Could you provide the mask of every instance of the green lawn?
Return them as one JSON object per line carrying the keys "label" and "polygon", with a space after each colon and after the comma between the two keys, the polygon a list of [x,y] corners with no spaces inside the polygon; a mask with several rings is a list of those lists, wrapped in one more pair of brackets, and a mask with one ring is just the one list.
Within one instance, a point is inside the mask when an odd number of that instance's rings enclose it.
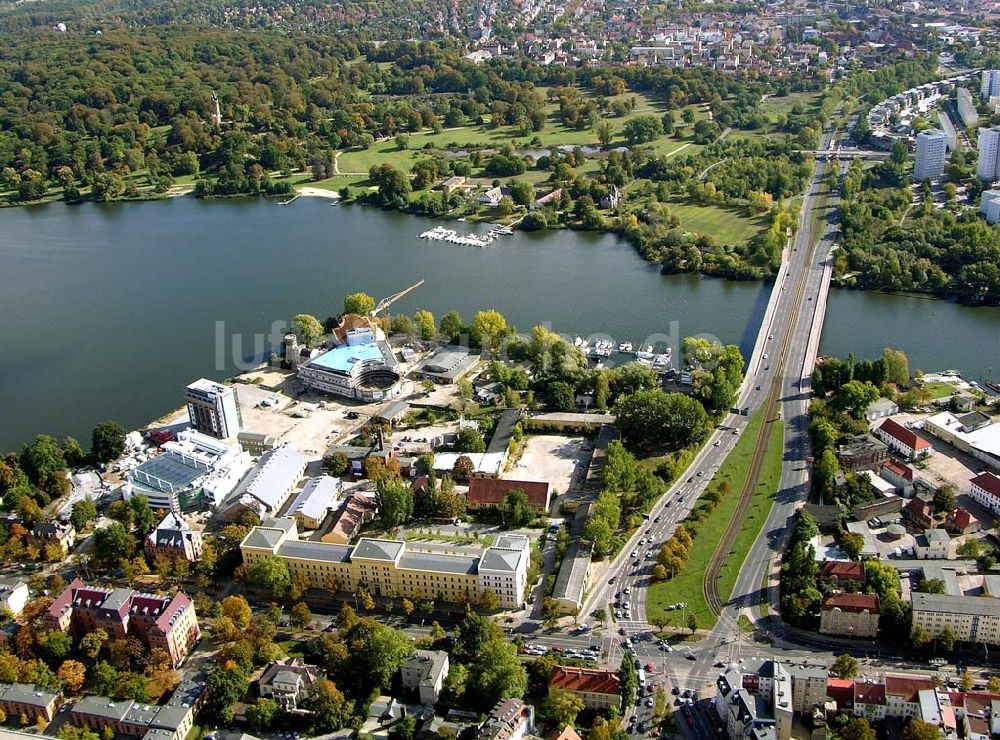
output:
{"label": "green lawn", "polygon": [[681,230],[696,232],[711,236],[719,242],[728,245],[742,245],[767,226],[765,217],[749,218],[739,209],[694,203],[684,198],[672,198],[668,203],[670,211],[681,220]]}
{"label": "green lawn", "polygon": [[[648,593],[647,620],[663,615],[671,626],[686,628],[687,614],[695,613],[700,628],[711,628],[717,619],[709,608],[704,596],[703,579],[709,562],[735,512],[741,491],[745,485],[750,462],[763,422],[763,412],[758,412],[750,421],[733,451],[729,454],[706,490],[717,490],[724,481],[728,486],[728,492],[704,520],[691,526],[696,532],[687,564],[682,572],[672,580],[652,585]],[[769,441],[766,460],[761,473],[761,482],[772,486],[769,490],[759,485],[745,523],[733,551],[744,555],[731,555],[731,560],[741,564],[746,551],[762,524],[773,497],[777,479],[770,485],[776,470],[780,477],[782,450],[779,421]],[[732,567],[724,566],[720,592],[729,595],[738,565]],[[667,611],[665,606],[679,602],[687,602],[687,610]]]}
{"label": "green lawn", "polygon": [[762,529],[770,510],[780,482],[783,456],[783,422],[779,420],[772,424],[764,461],[750,506],[745,515],[738,535],[729,556],[721,571],[719,592],[727,599],[732,592],[739,572],[750,548]]}
{"label": "green lawn", "polygon": [[791,93],[783,97],[771,96],[761,105],[761,111],[773,120],[776,115],[787,115],[795,105],[800,103],[808,113],[819,105],[822,93],[818,92],[803,92]]}
{"label": "green lawn", "polygon": [[928,390],[931,400],[935,400],[953,395],[958,392],[958,388],[954,385],[943,381],[935,381],[922,384],[924,389]]}

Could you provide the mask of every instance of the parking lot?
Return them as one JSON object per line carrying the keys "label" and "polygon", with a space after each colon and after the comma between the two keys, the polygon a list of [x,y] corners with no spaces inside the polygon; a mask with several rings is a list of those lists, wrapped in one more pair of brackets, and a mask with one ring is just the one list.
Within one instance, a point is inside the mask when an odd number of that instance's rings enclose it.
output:
{"label": "parking lot", "polygon": [[516,464],[501,477],[511,479],[521,479],[549,481],[554,494],[564,494],[573,486],[578,484],[585,474],[593,448],[592,442],[582,437],[573,437],[562,435],[529,435],[525,437],[524,450]]}

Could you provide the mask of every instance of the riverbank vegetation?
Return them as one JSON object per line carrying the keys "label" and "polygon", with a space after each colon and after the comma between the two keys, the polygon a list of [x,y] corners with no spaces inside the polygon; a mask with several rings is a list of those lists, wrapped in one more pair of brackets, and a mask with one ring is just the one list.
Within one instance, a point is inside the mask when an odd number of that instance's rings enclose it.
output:
{"label": "riverbank vegetation", "polygon": [[[956,212],[952,209],[935,207],[929,188],[925,188],[920,202],[914,205],[905,164],[908,156],[904,148],[896,148],[888,161],[866,170],[855,160],[842,183],[842,199],[839,211],[843,237],[842,248],[834,256],[834,280],[841,286],[880,290],[922,292],[957,299],[966,303],[1000,304],[1000,230],[987,224],[973,208]],[[960,151],[949,167],[949,178],[961,179],[968,168]]]}

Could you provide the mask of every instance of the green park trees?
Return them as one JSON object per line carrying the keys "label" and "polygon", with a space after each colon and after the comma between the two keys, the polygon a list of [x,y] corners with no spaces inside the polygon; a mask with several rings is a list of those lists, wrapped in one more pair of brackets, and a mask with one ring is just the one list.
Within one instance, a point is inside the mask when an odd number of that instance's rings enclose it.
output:
{"label": "green park trees", "polygon": [[649,447],[663,445],[671,449],[677,449],[702,440],[708,431],[708,416],[702,402],[680,393],[667,393],[659,389],[641,390],[618,399],[614,408],[618,425],[626,438],[638,444]]}
{"label": "green park trees", "polygon": [[293,317],[292,324],[292,328],[295,333],[301,336],[307,347],[315,347],[324,334],[323,326],[313,315],[301,313]]}
{"label": "green park trees", "polygon": [[344,314],[358,314],[364,316],[368,315],[375,309],[375,300],[369,295],[362,292],[347,295],[344,299]]}

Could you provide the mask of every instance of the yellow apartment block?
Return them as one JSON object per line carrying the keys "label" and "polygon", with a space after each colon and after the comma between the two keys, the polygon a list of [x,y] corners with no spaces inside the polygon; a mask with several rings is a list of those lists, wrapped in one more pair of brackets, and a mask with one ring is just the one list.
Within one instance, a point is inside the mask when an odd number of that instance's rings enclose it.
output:
{"label": "yellow apartment block", "polygon": [[354,546],[299,540],[294,518],[269,519],[249,532],[240,545],[244,561],[249,565],[266,556],[277,556],[286,563],[292,576],[301,575],[307,577],[312,587],[353,592],[361,586],[376,596],[395,596],[418,600],[439,598],[450,602],[463,603],[476,600],[487,587],[495,592],[503,609],[516,609],[524,605],[527,589],[527,573],[531,542],[524,535],[501,535],[492,546],[476,557],[460,552],[422,552],[408,549],[406,541],[362,538]]}

